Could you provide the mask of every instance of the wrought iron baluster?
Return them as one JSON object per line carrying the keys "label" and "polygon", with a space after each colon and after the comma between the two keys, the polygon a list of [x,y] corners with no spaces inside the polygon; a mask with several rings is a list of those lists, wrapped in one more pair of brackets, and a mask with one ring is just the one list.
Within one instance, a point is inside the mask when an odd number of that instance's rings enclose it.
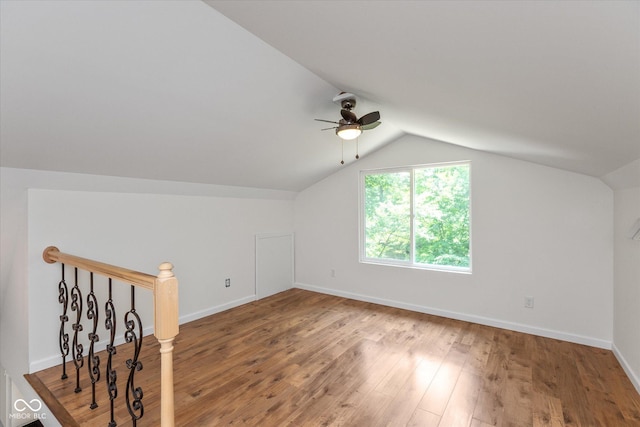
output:
{"label": "wrought iron baluster", "polygon": [[71,290],[71,310],[76,312],[76,322],[71,326],[74,331],[72,350],[72,354],[76,371],[76,387],[74,391],[78,393],[82,390],[80,386],[80,370],[84,364],[83,353],[83,345],[78,342],[79,333],[84,329],[81,323],[82,309],[82,295],[78,283],[78,268],[75,268],[75,282],[74,286]]}
{"label": "wrought iron baluster", "polygon": [[59,318],[61,322],[59,336],[59,343],[62,359],[62,372],[61,379],[65,379],[68,378],[66,371],[66,357],[69,353],[69,334],[65,332],[65,324],[69,319],[67,314],[68,306],[68,288],[65,279],[65,266],[62,262],[62,278],[58,285],[59,294],[58,299],[59,302],[62,306],[63,311]]}
{"label": "wrought iron baluster", "polygon": [[125,337],[125,342],[134,344],[134,353],[133,358],[126,361],[126,365],[130,371],[127,382],[127,388],[125,397],[128,411],[132,419],[133,427],[136,427],[137,421],[144,415],[144,407],[142,403],[143,392],[141,387],[135,387],[134,376],[135,372],[143,369],[142,362],[138,360],[139,355],[142,343],[142,326],[140,318],[135,309],[135,287],[131,285],[131,309],[125,315],[125,324],[126,328]]}
{"label": "wrought iron baluster", "polygon": [[99,406],[96,402],[95,391],[96,382],[100,379],[100,357],[94,353],[94,345],[99,340],[99,336],[96,333],[99,315],[97,298],[94,293],[94,280],[93,271],[90,274],[90,292],[87,297],[87,318],[94,321],[92,330],[88,335],[90,342],[89,350],[87,358],[87,365],[92,387],[92,402],[90,406],[91,410]]}
{"label": "wrought iron baluster", "polygon": [[117,386],[116,382],[117,378],[116,370],[112,369],[112,359],[116,352],[116,346],[115,348],[114,343],[116,332],[116,313],[112,298],[112,279],[109,277],[108,288],[109,297],[105,305],[105,328],[110,334],[109,344],[105,347],[108,354],[106,369],[106,380],[110,403],[110,421],[107,427],[115,427],[117,424],[114,418],[114,402],[117,396]]}

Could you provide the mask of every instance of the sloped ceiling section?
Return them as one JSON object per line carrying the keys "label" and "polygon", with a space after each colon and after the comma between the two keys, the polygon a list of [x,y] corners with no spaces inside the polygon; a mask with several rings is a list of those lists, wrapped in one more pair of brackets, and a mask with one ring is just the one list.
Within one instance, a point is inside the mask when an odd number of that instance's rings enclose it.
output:
{"label": "sloped ceiling section", "polygon": [[385,117],[405,132],[599,177],[640,158],[640,1],[397,1],[226,1],[206,0],[210,5],[333,85],[357,93],[364,94],[384,107]]}
{"label": "sloped ceiling section", "polygon": [[[0,5],[0,166],[299,191],[340,169],[341,144],[332,131],[319,132],[323,125],[313,118],[338,119],[338,108],[330,99],[342,89],[359,95],[358,114],[380,109],[383,125],[360,138],[359,147],[362,156],[408,133],[600,177],[640,158],[640,1],[476,1],[178,1],[39,1],[1,0]],[[354,162],[355,146],[345,144],[345,162]]]}
{"label": "sloped ceiling section", "polygon": [[[1,166],[299,191],[340,168],[341,145],[335,133],[319,131],[323,126],[313,118],[339,118],[339,108],[331,101],[339,90],[200,1],[2,1],[0,17],[1,43],[0,156]],[[396,138],[401,133],[389,124],[359,141],[362,155]],[[352,162],[352,146],[345,150],[345,161]]]}

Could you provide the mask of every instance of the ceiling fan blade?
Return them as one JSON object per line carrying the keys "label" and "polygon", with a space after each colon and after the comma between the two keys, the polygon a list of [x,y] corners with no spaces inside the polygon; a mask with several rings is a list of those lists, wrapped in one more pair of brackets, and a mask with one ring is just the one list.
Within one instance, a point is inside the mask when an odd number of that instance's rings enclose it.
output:
{"label": "ceiling fan blade", "polygon": [[377,121],[380,119],[380,113],[377,111],[366,114],[356,121],[361,125],[367,125]]}
{"label": "ceiling fan blade", "polygon": [[352,123],[356,122],[357,121],[357,117],[354,113],[350,111],[345,109],[341,109],[341,114],[342,116],[347,122]]}
{"label": "ceiling fan blade", "polygon": [[321,129],[321,131],[323,131],[332,129],[336,129],[339,127],[335,126],[337,127],[332,127]]}
{"label": "ceiling fan blade", "polygon": [[320,119],[315,119],[313,120],[324,122],[330,123],[339,124],[339,122],[326,120]]}
{"label": "ceiling fan blade", "polygon": [[363,130],[368,130],[373,129],[381,124],[381,122],[379,121],[375,121],[375,122],[364,125],[362,125],[359,127]]}

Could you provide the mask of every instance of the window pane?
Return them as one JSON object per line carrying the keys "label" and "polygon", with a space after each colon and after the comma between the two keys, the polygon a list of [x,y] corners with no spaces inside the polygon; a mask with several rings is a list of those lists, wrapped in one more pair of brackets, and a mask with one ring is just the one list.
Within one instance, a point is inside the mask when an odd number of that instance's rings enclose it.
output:
{"label": "window pane", "polygon": [[411,261],[411,219],[410,195],[411,186],[410,172],[396,172],[398,173],[372,174],[365,176],[365,254],[367,258],[375,258]]}
{"label": "window pane", "polygon": [[415,263],[462,267],[469,267],[470,263],[469,250],[469,169],[468,165],[434,167],[415,170],[415,232]]}

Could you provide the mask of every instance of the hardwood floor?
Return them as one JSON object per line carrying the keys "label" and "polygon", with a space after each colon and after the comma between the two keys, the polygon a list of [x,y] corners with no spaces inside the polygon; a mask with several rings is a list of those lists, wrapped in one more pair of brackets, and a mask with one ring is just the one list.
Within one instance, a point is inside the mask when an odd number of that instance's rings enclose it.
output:
{"label": "hardwood floor", "polygon": [[[176,341],[175,378],[176,426],[248,425],[253,426],[468,426],[475,427],[498,426],[640,426],[640,397],[610,351],[306,291],[295,289],[184,325]],[[68,367],[69,379],[60,382],[60,366],[29,376],[32,384],[52,390],[46,400],[64,420],[63,425],[107,426],[110,413],[102,376],[98,409],[90,410],[90,385],[84,372],[83,392],[75,395],[72,368]],[[137,426],[158,426],[159,348],[153,337],[147,337],[143,349],[144,368],[136,381],[144,390],[145,415]],[[118,426],[131,425],[123,402],[126,368],[119,366]],[[130,351],[126,346],[118,347],[118,363],[123,364]],[[66,416],[56,402],[67,409]],[[103,365],[107,356],[101,354]]]}

